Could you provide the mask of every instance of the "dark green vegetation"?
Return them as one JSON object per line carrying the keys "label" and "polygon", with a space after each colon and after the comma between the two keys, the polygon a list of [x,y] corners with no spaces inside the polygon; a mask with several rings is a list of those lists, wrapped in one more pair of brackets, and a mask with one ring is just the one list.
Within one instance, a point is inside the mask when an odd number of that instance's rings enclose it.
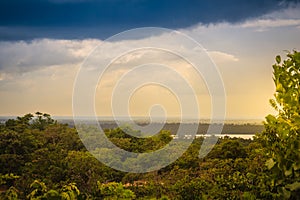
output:
{"label": "dark green vegetation", "polygon": [[[277,64],[274,65],[274,80],[276,87],[275,99],[270,101],[279,114],[275,116],[269,115],[266,119],[264,132],[256,134],[253,140],[226,137],[220,140],[210,153],[203,159],[197,158],[203,138],[196,138],[187,151],[174,163],[158,171],[143,174],[125,173],[114,170],[98,162],[84,147],[75,129],[55,121],[47,114],[38,113],[34,116],[30,114],[10,120],[0,126],[0,199],[133,199],[300,199],[300,52],[287,53],[288,58],[282,63],[280,57],[276,57]],[[158,149],[165,145],[171,140],[170,132],[163,131],[153,138],[139,139],[127,135],[119,128],[106,130],[106,135],[118,146],[132,152],[145,152]],[[95,140],[87,136],[86,140]]]}
{"label": "dark green vegetation", "polygon": [[[211,153],[204,159],[200,160],[198,154],[203,138],[196,139],[185,154],[174,163],[167,167],[155,172],[143,174],[136,174],[120,172],[107,167],[94,158],[83,146],[77,134],[76,130],[52,120],[49,115],[39,113],[35,117],[30,114],[20,117],[15,120],[8,120],[1,128],[1,141],[0,145],[1,151],[0,159],[1,183],[2,196],[10,197],[17,196],[21,199],[69,199],[104,199],[138,199],[167,197],[171,199],[195,199],[235,197],[239,198],[245,196],[256,196],[261,195],[255,181],[258,179],[257,171],[266,170],[261,168],[266,160],[262,154],[255,152],[261,147],[259,143],[249,140],[225,138],[221,140]],[[158,149],[168,143],[171,139],[169,131],[163,131],[155,137],[140,139],[125,134],[121,128],[107,130],[106,135],[117,145],[129,151],[138,152],[144,152]]]}

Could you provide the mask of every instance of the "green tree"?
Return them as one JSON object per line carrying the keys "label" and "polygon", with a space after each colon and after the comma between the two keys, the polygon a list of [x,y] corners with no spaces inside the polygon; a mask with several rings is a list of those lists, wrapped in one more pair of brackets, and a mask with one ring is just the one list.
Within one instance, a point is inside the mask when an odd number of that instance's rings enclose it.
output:
{"label": "green tree", "polygon": [[114,173],[115,171],[99,162],[99,161],[88,152],[73,151],[69,151],[65,159],[65,162],[67,166],[66,175],[68,182],[75,182],[80,190],[80,191],[84,192],[91,193],[93,188],[97,187],[97,181],[105,182],[110,179],[117,177]]}
{"label": "green tree", "polygon": [[27,195],[27,198],[30,199],[44,199],[44,196],[47,192],[47,186],[45,185],[46,184],[40,181],[36,180],[30,185],[31,190],[30,194]]}
{"label": "green tree", "polygon": [[225,138],[221,140],[220,144],[216,145],[208,155],[209,158],[230,159],[244,158],[247,157],[246,149],[244,147],[238,140],[234,139]]}
{"label": "green tree", "polygon": [[63,186],[61,194],[62,200],[77,200],[80,194],[80,192],[75,183],[70,183],[70,184]]}
{"label": "green tree", "polygon": [[106,199],[114,200],[121,199],[133,199],[135,198],[135,194],[129,189],[124,188],[123,184],[121,183],[112,182],[104,184],[98,182],[98,195],[105,200]]}
{"label": "green tree", "polygon": [[175,193],[177,198],[175,199],[184,200],[188,200],[195,199],[193,200],[202,199],[207,199],[208,197],[208,193],[209,187],[207,183],[200,178],[192,178],[188,176],[186,176],[181,180],[177,182],[176,183],[173,187],[175,189],[173,189]]}
{"label": "green tree", "polygon": [[7,120],[5,124],[7,128],[18,132],[20,133],[24,132],[25,129],[30,127],[30,122],[34,116],[30,113],[28,114],[27,114],[22,117],[18,117],[15,119],[11,119]]}
{"label": "green tree", "polygon": [[50,115],[46,113],[36,112],[36,116],[32,121],[32,127],[40,130],[44,130],[47,126],[57,123],[56,121],[52,119]]}
{"label": "green tree", "polygon": [[276,64],[273,65],[273,79],[276,87],[276,91],[274,97],[270,102],[277,112],[277,115],[270,115],[266,116],[265,129],[258,137],[266,149],[267,155],[270,159],[266,163],[271,173],[270,186],[274,194],[274,198],[296,199],[300,199],[300,52],[295,51],[287,53],[287,59],[282,62],[280,56],[276,56]]}
{"label": "green tree", "polygon": [[3,192],[4,193],[0,193],[0,199],[7,200],[17,200],[19,199],[18,192],[19,192],[15,187],[11,186],[5,193]]}

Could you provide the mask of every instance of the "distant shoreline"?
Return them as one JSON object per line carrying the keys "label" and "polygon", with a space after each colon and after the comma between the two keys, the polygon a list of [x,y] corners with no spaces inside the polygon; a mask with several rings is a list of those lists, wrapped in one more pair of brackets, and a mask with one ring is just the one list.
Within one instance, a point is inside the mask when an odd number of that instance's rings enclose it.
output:
{"label": "distant shoreline", "polygon": [[[257,120],[225,120],[223,125],[221,133],[216,133],[215,136],[220,137],[228,136],[231,137],[240,137],[246,139],[251,139],[255,134],[263,131],[264,127],[262,123]],[[171,132],[171,135],[175,136],[177,133],[179,127],[183,127],[187,131],[186,135],[188,135],[195,130],[195,126],[197,126],[198,130],[196,134],[197,137],[204,136],[207,134],[208,127],[211,125],[216,126],[222,126],[222,124],[218,123],[208,124],[209,120],[202,120],[198,123],[192,121],[184,123],[180,123],[175,121],[159,122],[158,120],[152,122],[151,125],[156,130],[167,130]],[[134,128],[137,126],[145,127],[145,126],[149,125],[149,120],[141,119],[135,119],[133,123],[128,120],[123,119],[123,121],[114,121],[102,118],[102,120],[98,120],[99,124],[103,130],[108,129],[113,129],[124,126],[129,126]],[[74,121],[72,117],[52,117],[60,123],[66,124],[70,127],[75,127]],[[80,123],[89,125],[90,124],[94,124],[93,118],[83,118],[77,121],[80,121]],[[0,116],[0,123],[4,123],[9,119],[14,119],[17,117],[5,116]],[[135,129],[139,130],[138,128]]]}
{"label": "distant shoreline", "polygon": [[[262,125],[263,119],[254,119],[248,118],[250,119],[244,118],[227,118],[224,120],[218,119],[214,119],[214,122],[218,123],[219,122],[223,122],[226,124],[255,124]],[[123,122],[129,122],[132,120],[136,122],[149,122],[150,118],[146,117],[134,117],[130,118],[120,116],[122,117],[117,117],[117,120]],[[176,117],[171,117],[165,120],[164,118],[160,117],[153,117],[154,118],[151,118],[152,122],[158,123],[162,123],[165,121],[168,123],[178,123],[180,122],[180,118]],[[196,123],[209,124],[211,120],[210,119],[202,118],[199,121],[195,119],[190,119],[186,118],[188,119],[184,119],[185,123]],[[50,116],[54,119],[58,121],[73,121],[73,116]],[[100,121],[104,121],[109,123],[115,121],[115,117],[105,116],[99,116],[96,118]],[[94,117],[87,116],[83,116],[81,117],[76,117],[76,119],[84,121],[86,120],[89,121],[94,119]],[[0,119],[1,121],[5,121],[8,119],[15,119],[19,116],[1,116],[0,114]]]}

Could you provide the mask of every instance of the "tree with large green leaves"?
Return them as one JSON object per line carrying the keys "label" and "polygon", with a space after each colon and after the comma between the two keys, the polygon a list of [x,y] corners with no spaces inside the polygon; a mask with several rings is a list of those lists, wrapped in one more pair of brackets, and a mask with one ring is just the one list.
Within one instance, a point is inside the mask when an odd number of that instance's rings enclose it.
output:
{"label": "tree with large green leaves", "polygon": [[98,188],[97,195],[94,196],[96,196],[102,198],[100,199],[109,200],[107,199],[112,200],[122,199],[124,200],[129,199],[127,200],[133,199],[135,198],[135,194],[129,189],[124,188],[123,184],[121,183],[112,182],[106,183],[100,183],[99,181],[97,182]]}
{"label": "tree with large green leaves", "polygon": [[258,135],[258,139],[262,142],[266,150],[267,155],[269,158],[266,163],[268,168],[270,171],[270,188],[274,194],[274,198],[283,199],[300,199],[300,52],[294,51],[287,53],[287,59],[282,62],[280,56],[276,56],[276,64],[273,65],[273,79],[276,87],[276,91],[274,95],[274,99],[270,100],[271,105],[276,109],[278,115],[268,115],[266,118],[265,127],[265,131]]}

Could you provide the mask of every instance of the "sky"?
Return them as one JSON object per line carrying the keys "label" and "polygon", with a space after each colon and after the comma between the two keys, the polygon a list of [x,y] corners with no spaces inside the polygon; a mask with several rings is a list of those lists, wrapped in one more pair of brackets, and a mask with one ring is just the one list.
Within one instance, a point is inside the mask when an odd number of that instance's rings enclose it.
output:
{"label": "sky", "polygon": [[[180,81],[180,76],[193,87],[200,109],[202,118],[210,118],[213,107],[209,90],[204,80],[192,70],[192,65],[167,52],[142,49],[120,56],[121,51],[143,45],[146,46],[154,42],[167,45],[172,50],[180,49],[188,55],[198,51],[187,48],[188,44],[169,33],[139,36],[134,34],[126,39],[107,40],[108,38],[127,30],[145,27],[159,27],[177,31],[193,39],[203,47],[219,72],[223,81],[226,97],[226,119],[263,119],[268,113],[275,113],[268,103],[274,92],[272,77],[272,66],[275,56],[279,54],[284,58],[285,50],[300,50],[300,1],[259,0],[249,1],[233,0],[199,1],[137,0],[18,0],[0,1],[0,115],[4,116],[21,115],[38,111],[49,113],[55,116],[71,116],[74,90],[77,75],[88,64],[96,46],[107,50],[96,56],[97,67],[104,59],[111,59],[113,55],[119,56],[115,59],[98,84],[95,97],[97,115],[108,116],[115,114],[124,115],[128,112],[134,116],[160,115],[165,112],[170,116],[179,116],[183,108],[193,110],[192,105],[180,107],[180,98],[188,98],[190,94],[179,95],[175,92],[184,93],[183,85]],[[174,91],[157,84],[139,85],[128,101],[124,92],[130,84],[135,84],[142,79],[157,81],[165,80],[172,85]],[[154,62],[162,64],[158,66],[149,64],[132,73],[133,66]],[[87,76],[92,76],[95,72],[91,69]],[[119,90],[114,90],[116,84],[120,85]],[[116,105],[116,109],[112,111],[111,105]],[[127,82],[122,82],[126,74]],[[126,104],[119,103],[124,99]],[[163,109],[156,105],[163,105]]]}

